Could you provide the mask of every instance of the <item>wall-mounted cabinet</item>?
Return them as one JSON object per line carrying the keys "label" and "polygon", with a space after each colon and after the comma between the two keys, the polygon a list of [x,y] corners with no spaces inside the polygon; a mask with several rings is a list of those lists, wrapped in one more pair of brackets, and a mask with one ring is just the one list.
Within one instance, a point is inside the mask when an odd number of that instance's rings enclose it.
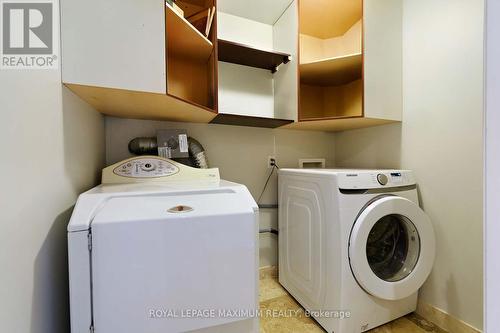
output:
{"label": "wall-mounted cabinet", "polygon": [[298,97],[297,93],[298,81],[297,73],[298,59],[298,0],[257,0],[253,1],[241,0],[218,0],[218,12],[217,29],[219,42],[218,91],[219,115],[211,122],[218,123],[254,126],[276,127],[290,123],[297,119]]}
{"label": "wall-mounted cabinet", "polygon": [[184,10],[183,15],[161,0],[145,0],[141,1],[125,0],[66,0],[61,3],[62,21],[62,80],[66,86],[101,112],[108,115],[133,118],[204,122],[208,122],[215,117],[217,110],[217,37],[216,28],[217,14],[213,15],[213,22],[210,29],[205,31],[188,20],[201,11],[215,10],[216,6],[215,0],[179,0],[175,3]]}
{"label": "wall-mounted cabinet", "polygon": [[393,122],[401,121],[402,103],[402,6],[399,0],[344,0],[326,1],[300,0],[299,12],[300,22],[300,54],[299,77],[300,77],[298,122],[287,126],[291,128],[325,130],[335,131],[372,126]]}
{"label": "wall-mounted cabinet", "polygon": [[399,0],[177,0],[176,4],[183,12],[161,0],[66,0],[61,3],[62,17],[62,56],[63,82],[74,92],[104,114],[130,118],[228,124],[274,128],[279,127],[333,131],[372,126],[401,120],[402,98],[402,6]]}

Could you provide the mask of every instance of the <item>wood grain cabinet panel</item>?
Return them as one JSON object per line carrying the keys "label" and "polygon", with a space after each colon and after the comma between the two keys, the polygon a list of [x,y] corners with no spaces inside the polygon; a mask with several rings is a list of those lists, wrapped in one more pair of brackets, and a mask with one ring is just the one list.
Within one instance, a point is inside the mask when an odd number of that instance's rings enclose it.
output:
{"label": "wood grain cabinet panel", "polygon": [[285,126],[289,128],[317,130],[336,131],[373,126],[401,121],[402,110],[402,3],[397,0],[338,0],[330,1],[300,0],[299,11],[300,30],[299,105],[298,122]]}

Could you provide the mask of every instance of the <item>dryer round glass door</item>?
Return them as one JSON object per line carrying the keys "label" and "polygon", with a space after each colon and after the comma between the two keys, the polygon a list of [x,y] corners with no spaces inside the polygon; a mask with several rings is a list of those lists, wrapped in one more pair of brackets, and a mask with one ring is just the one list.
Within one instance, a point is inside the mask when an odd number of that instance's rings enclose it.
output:
{"label": "dryer round glass door", "polygon": [[349,253],[350,262],[352,271],[357,281],[364,290],[372,295],[383,299],[394,300],[405,298],[416,292],[426,280],[432,268],[435,252],[435,238],[430,219],[416,204],[407,199],[395,196],[384,196],[374,201],[365,208],[358,217],[353,227],[350,238]]}

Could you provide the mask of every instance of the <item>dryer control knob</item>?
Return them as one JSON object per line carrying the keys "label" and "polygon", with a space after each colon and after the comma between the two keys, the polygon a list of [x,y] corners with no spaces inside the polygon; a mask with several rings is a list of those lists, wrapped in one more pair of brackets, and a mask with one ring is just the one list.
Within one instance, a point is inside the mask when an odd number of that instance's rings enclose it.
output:
{"label": "dryer control knob", "polygon": [[386,185],[388,182],[388,177],[386,175],[382,174],[378,174],[377,177],[377,181],[378,181],[380,185]]}

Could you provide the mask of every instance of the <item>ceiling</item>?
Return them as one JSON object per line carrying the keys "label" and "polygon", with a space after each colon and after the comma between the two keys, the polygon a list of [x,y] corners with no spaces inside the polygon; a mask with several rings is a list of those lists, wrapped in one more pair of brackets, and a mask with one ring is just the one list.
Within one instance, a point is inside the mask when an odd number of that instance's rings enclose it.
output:
{"label": "ceiling", "polygon": [[256,21],[267,24],[272,25],[279,19],[284,12],[294,0],[217,0],[218,11],[219,11]]}
{"label": "ceiling", "polygon": [[300,33],[324,39],[341,36],[352,26],[362,18],[362,0],[300,0]]}

